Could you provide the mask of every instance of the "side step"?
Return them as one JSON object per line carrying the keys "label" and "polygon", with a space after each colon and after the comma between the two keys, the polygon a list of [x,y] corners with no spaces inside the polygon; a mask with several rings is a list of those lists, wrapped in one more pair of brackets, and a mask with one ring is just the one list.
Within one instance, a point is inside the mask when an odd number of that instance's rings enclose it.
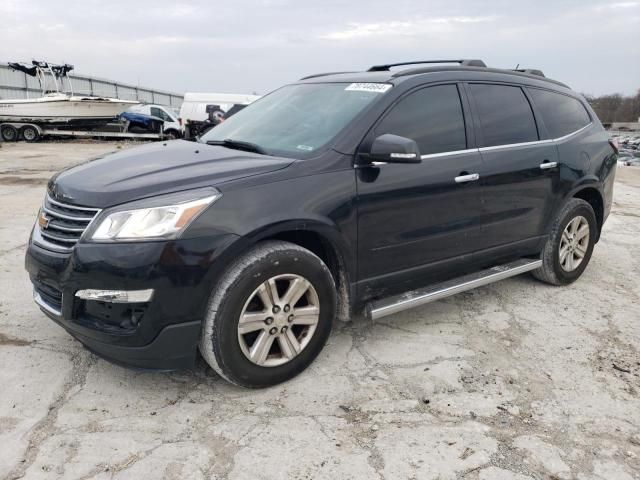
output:
{"label": "side step", "polygon": [[496,266],[421,289],[374,301],[369,304],[367,308],[368,317],[374,320],[408,309],[416,307],[459,293],[466,291],[542,267],[542,261],[538,259],[520,259],[506,264]]}

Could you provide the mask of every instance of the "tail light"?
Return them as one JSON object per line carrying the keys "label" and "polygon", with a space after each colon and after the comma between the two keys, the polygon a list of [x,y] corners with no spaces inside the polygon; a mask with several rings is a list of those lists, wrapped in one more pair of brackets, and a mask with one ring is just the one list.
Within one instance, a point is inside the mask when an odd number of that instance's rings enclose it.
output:
{"label": "tail light", "polygon": [[617,155],[619,152],[619,146],[618,139],[616,138],[610,138],[609,141],[609,143],[614,150],[614,151]]}
{"label": "tail light", "polygon": [[179,125],[182,126],[182,118],[179,117],[178,120]]}

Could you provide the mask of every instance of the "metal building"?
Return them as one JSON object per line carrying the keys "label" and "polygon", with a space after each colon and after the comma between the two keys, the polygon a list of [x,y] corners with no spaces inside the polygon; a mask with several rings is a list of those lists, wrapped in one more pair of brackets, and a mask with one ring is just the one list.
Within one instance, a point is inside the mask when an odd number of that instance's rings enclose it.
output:
{"label": "metal building", "polygon": [[[82,95],[107,96],[128,100],[137,100],[141,102],[176,107],[180,107],[184,96],[181,94],[116,82],[109,80],[81,75],[74,75],[70,74],[73,85],[74,93]],[[0,63],[0,99],[31,98],[41,96],[41,92],[37,79],[29,76],[24,73],[12,70],[6,63]]]}

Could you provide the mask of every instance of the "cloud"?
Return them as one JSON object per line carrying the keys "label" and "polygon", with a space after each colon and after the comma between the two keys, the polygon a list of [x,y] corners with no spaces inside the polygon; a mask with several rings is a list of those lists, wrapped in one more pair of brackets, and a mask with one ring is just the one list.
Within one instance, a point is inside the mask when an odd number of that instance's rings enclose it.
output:
{"label": "cloud", "polygon": [[173,91],[265,92],[315,72],[367,69],[370,65],[423,58],[482,58],[489,66],[513,68],[517,63],[542,69],[548,76],[565,82],[578,90],[596,94],[611,92],[634,93],[640,85],[640,62],[634,62],[640,42],[640,0],[537,0],[533,3],[496,0],[373,0],[362,2],[338,0],[174,0],[166,3],[155,0],[65,0],[65,8],[49,0],[0,0],[0,61],[41,59],[53,62],[66,61],[75,65],[78,73]]}
{"label": "cloud", "polygon": [[472,17],[468,16],[440,17],[409,21],[396,21],[377,23],[365,23],[349,22],[347,28],[342,30],[334,31],[319,35],[319,38],[331,40],[347,40],[365,37],[376,36],[414,36],[429,33],[435,28],[452,27],[459,25],[475,23],[482,23],[495,21],[498,17],[495,15],[490,16],[482,16]]}
{"label": "cloud", "polygon": [[596,11],[609,10],[615,10],[628,9],[633,8],[640,7],[640,2],[634,1],[627,2],[618,2],[605,4],[596,6]]}
{"label": "cloud", "polygon": [[65,25],[61,23],[58,23],[54,24],[39,24],[38,27],[41,30],[47,32],[51,32],[60,31],[65,29]]}

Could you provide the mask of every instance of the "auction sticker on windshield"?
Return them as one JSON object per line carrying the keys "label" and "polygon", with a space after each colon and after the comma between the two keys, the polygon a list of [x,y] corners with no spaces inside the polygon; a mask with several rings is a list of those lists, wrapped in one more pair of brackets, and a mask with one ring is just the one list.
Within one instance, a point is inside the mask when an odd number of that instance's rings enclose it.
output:
{"label": "auction sticker on windshield", "polygon": [[362,91],[383,93],[390,89],[392,86],[391,84],[381,83],[352,83],[344,89],[347,91]]}

